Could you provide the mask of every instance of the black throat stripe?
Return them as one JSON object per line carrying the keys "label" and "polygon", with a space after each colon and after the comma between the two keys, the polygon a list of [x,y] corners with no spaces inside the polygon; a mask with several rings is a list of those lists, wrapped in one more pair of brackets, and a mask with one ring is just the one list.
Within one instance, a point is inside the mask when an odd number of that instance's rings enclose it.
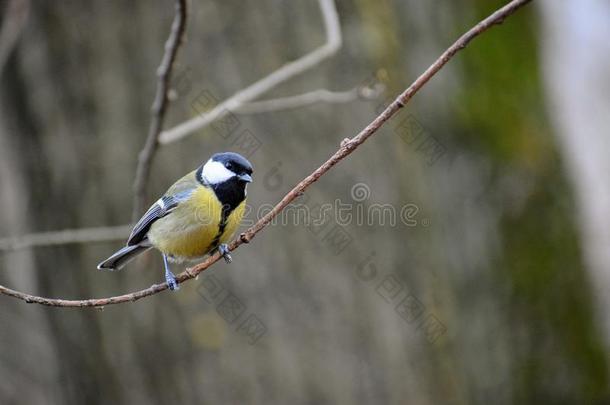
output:
{"label": "black throat stripe", "polygon": [[244,200],[246,196],[245,189],[245,183],[241,182],[236,178],[232,178],[222,183],[215,185],[210,185],[219,201],[222,205],[220,221],[218,227],[218,232],[208,248],[208,251],[217,247],[224,232],[227,225],[228,219],[231,214]]}
{"label": "black throat stripe", "polygon": [[223,205],[221,212],[221,218],[218,227],[218,232],[209,246],[208,251],[217,247],[219,243],[221,237],[225,230],[228,220],[229,216],[233,210],[228,207],[227,205]]}

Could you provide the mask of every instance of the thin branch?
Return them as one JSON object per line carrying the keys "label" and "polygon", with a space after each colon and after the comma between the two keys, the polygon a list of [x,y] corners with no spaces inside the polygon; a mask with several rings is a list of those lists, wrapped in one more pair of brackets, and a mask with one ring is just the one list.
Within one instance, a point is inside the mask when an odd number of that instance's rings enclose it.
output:
{"label": "thin branch", "polygon": [[139,155],[138,164],[133,188],[134,194],[133,220],[135,221],[143,210],[146,198],[146,193],[153,159],[157,150],[159,142],[159,135],[162,129],[169,100],[168,94],[172,71],[178,50],[184,39],[188,14],[187,5],[187,0],[176,0],[175,7],[175,15],[168,40],[165,45],[165,51],[161,63],[157,70],[158,81],[156,93],[152,108],[152,117],[145,145]]}
{"label": "thin branch", "polygon": [[162,132],[159,138],[160,143],[167,144],[179,140],[225,116],[231,111],[238,109],[242,104],[251,101],[284,82],[312,68],[337,52],[342,43],[340,24],[334,0],[319,0],[327,38],[325,44],[300,58],[284,65],[274,72],[236,93],[204,114],[191,119],[171,129]]}
{"label": "thin branch", "polygon": [[271,112],[304,107],[315,104],[322,103],[346,103],[354,101],[358,99],[365,100],[370,100],[378,98],[383,91],[383,85],[379,84],[378,86],[372,87],[357,87],[350,90],[340,92],[332,91],[325,89],[319,89],[301,94],[273,99],[267,100],[255,101],[243,104],[232,112],[242,114],[251,114]]}
{"label": "thin branch", "polygon": [[[532,0],[514,0],[495,12],[464,34],[452,45],[375,119],[352,139],[345,139],[338,150],[325,162],[321,166],[295,186],[272,210],[230,244],[228,248],[232,251],[244,243],[249,243],[255,235],[268,225],[285,207],[298,197],[303,194],[304,190],[326,173],[334,166],[353,152],[404,106],[456,53],[463,49],[476,37],[493,26],[501,23],[518,9]],[[110,298],[79,300],[68,300],[44,298],[23,293],[0,286],[1,293],[32,303],[60,307],[97,307],[134,301],[160,292],[169,288],[165,282],[140,291]],[[221,258],[218,253],[214,253],[205,260],[179,274],[176,278],[179,283],[196,277]]]}
{"label": "thin branch", "polygon": [[131,231],[132,225],[124,225],[112,227],[100,227],[77,229],[35,233],[18,237],[0,238],[0,250],[8,251],[41,246],[52,246],[66,244],[101,242],[119,240],[123,240],[127,234]]}

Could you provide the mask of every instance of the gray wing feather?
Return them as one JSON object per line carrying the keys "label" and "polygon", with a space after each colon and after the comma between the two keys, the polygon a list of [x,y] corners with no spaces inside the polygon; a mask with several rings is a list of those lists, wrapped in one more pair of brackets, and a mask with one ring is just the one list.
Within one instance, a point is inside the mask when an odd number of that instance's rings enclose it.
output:
{"label": "gray wing feather", "polygon": [[145,238],[147,233],[154,222],[172,212],[179,204],[190,196],[192,190],[188,190],[177,194],[176,195],[164,196],[154,203],[136,224],[133,229],[127,241],[127,246],[139,245]]}

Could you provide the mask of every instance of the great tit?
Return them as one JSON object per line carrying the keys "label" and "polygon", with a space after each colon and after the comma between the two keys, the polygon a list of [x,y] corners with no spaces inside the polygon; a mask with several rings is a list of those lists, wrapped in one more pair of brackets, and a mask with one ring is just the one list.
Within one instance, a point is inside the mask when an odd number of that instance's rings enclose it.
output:
{"label": "great tit", "polygon": [[137,255],[153,247],[163,254],[166,281],[171,291],[179,288],[174,275],[170,270],[168,261],[180,262],[200,258],[216,250],[220,252],[228,263],[232,260],[226,244],[238,227],[244,214],[247,189],[247,184],[251,182],[253,169],[249,161],[237,153],[227,152],[214,154],[207,162],[174,183],[160,199],[155,202],[135,225],[124,247],[98,265],[98,269],[118,270]]}

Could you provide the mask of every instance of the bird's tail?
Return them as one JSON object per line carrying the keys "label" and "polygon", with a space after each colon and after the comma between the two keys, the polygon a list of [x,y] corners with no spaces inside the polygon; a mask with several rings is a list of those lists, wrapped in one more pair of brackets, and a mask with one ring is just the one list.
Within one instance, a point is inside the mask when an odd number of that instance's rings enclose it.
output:
{"label": "bird's tail", "polygon": [[131,245],[133,246],[126,246],[116,252],[107,259],[99,264],[97,268],[101,270],[119,270],[136,256],[145,251],[151,248],[149,246]]}

